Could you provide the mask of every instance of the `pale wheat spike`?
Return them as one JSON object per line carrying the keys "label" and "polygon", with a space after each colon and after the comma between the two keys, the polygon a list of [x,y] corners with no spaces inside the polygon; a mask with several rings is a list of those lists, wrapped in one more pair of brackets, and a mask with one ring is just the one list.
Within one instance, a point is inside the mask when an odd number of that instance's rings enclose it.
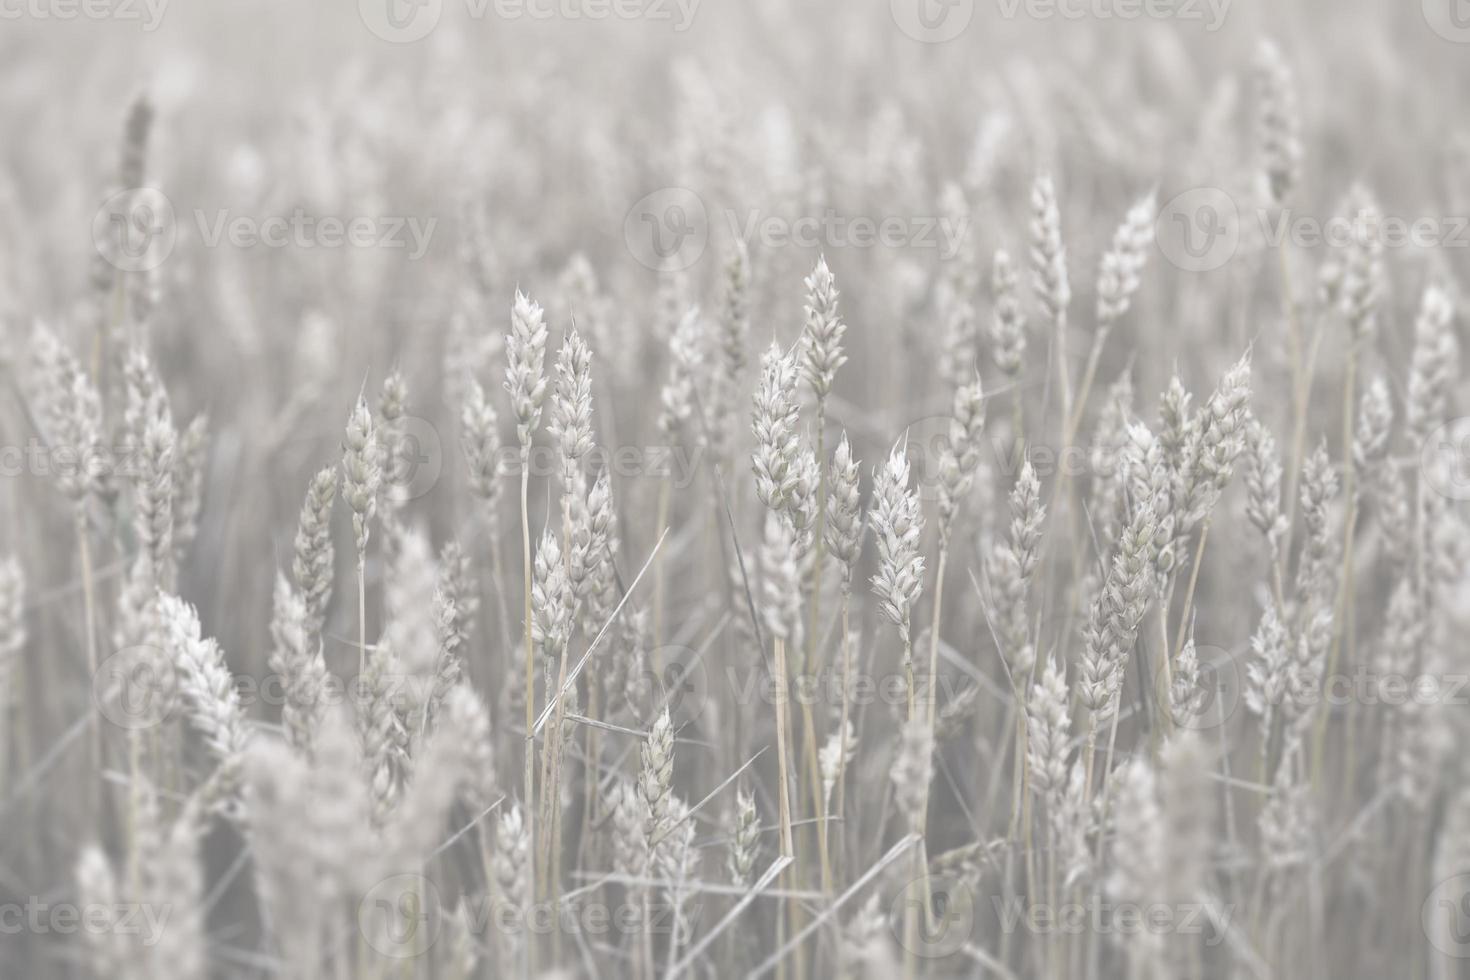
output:
{"label": "pale wheat spike", "polygon": [[754,798],[742,788],[737,790],[734,816],[730,833],[729,852],[727,856],[726,870],[732,884],[738,887],[747,887],[752,881],[752,875],[760,850],[759,817]]}
{"label": "pale wheat spike", "polygon": [[674,756],[673,723],[666,707],[658,716],[641,745],[641,765],[638,777],[638,789],[645,811],[644,839],[650,849],[669,829]]}
{"label": "pale wheat spike", "polygon": [[798,478],[796,467],[799,443],[797,433],[799,410],[796,399],[797,368],[794,359],[785,353],[773,342],[762,358],[761,378],[754,396],[752,428],[756,441],[753,459],[757,493],[762,503],[773,510],[785,510]]}
{"label": "pale wheat spike", "polygon": [[1382,257],[1383,247],[1382,216],[1372,194],[1363,185],[1356,185],[1349,191],[1346,208],[1353,230],[1342,267],[1340,304],[1354,343],[1361,344],[1371,340],[1377,328],[1379,309],[1386,291],[1385,274]]}
{"label": "pale wheat spike", "polygon": [[377,498],[383,475],[380,445],[377,439],[373,420],[365,399],[360,395],[346,426],[343,448],[341,493],[344,501],[351,511],[356,546],[360,565],[366,550],[370,533],[370,526],[377,509]]}
{"label": "pale wheat spike", "polygon": [[801,610],[802,606],[802,581],[796,537],[786,516],[768,511],[765,517],[764,539],[759,554],[761,577],[761,612],[765,628],[771,636],[785,641],[791,649],[801,649],[803,633]]}
{"label": "pale wheat spike", "polygon": [[1458,359],[1458,347],[1453,328],[1455,306],[1451,295],[1441,287],[1433,284],[1425,288],[1414,327],[1414,335],[1405,408],[1407,434],[1412,447],[1416,452],[1422,446],[1430,431],[1441,422],[1446,411],[1447,393],[1456,373],[1454,367]]}
{"label": "pale wheat spike", "polygon": [[175,553],[173,540],[174,458],[176,450],[176,435],[167,417],[153,417],[145,425],[139,456],[141,471],[136,479],[134,500],[135,506],[134,527],[142,554],[146,557],[155,588],[167,590],[173,587]]}
{"label": "pale wheat spike", "polygon": [[1274,559],[1281,540],[1287,529],[1287,521],[1282,512],[1281,486],[1282,470],[1274,438],[1264,424],[1253,418],[1247,422],[1245,430],[1246,485],[1247,499],[1246,513],[1249,520],[1266,539]]}
{"label": "pale wheat spike", "polygon": [[833,383],[837,370],[848,360],[841,343],[847,328],[838,310],[839,292],[824,257],[820,257],[814,270],[804,281],[807,292],[804,310],[806,319],[802,339],[802,373],[819,406],[824,405]]}
{"label": "pale wheat spike", "polygon": [[292,589],[284,575],[277,574],[270,628],[273,645],[267,664],[280,679],[283,692],[282,723],[291,744],[300,750],[309,751],[328,697],[327,672],[316,633],[310,627],[308,609],[301,596]]}
{"label": "pale wheat spike", "polygon": [[902,446],[894,448],[885,464],[874,471],[874,501],[870,516],[878,551],[878,571],[872,578],[873,591],[878,597],[882,613],[906,638],[909,634],[911,610],[922,589],[925,561],[920,552],[920,542],[924,525],[917,494],[909,488],[910,468]]}
{"label": "pale wheat spike", "polygon": [[1027,718],[1027,755],[1028,767],[1035,792],[1051,806],[1056,803],[1065,787],[1069,749],[1070,718],[1067,709],[1069,695],[1064,668],[1049,658],[1039,682],[1033,686],[1025,707]]}
{"label": "pale wheat spike", "polygon": [[182,562],[197,535],[202,505],[207,451],[208,417],[202,413],[195,416],[179,435],[174,455],[173,492],[173,537],[177,562]]}
{"label": "pale wheat spike", "polygon": [[976,468],[980,463],[985,406],[984,395],[979,377],[975,375],[972,381],[961,385],[954,393],[952,415],[948,424],[948,437],[941,451],[939,465],[939,526],[941,542],[948,542],[951,529],[960,505],[972,487]]}
{"label": "pale wheat spike", "polygon": [[833,789],[855,755],[858,741],[849,720],[844,728],[834,729],[818,755],[818,767],[822,783],[824,801],[829,804]]}
{"label": "pale wheat spike", "polygon": [[1372,379],[1360,398],[1358,416],[1353,445],[1354,466],[1371,477],[1372,471],[1384,463],[1387,457],[1394,418],[1394,409],[1387,384],[1381,376]]}
{"label": "pale wheat spike", "polygon": [[12,708],[20,700],[14,684],[16,669],[27,639],[25,616],[26,582],[20,563],[13,555],[0,558],[0,789],[9,790],[9,767],[12,736]]}
{"label": "pale wheat spike", "polygon": [[859,491],[859,462],[853,458],[850,442],[845,432],[834,454],[829,470],[828,481],[827,521],[825,535],[828,551],[841,565],[844,587],[850,588],[855,567],[861,552],[864,524]]}
{"label": "pale wheat spike", "polygon": [[326,608],[331,596],[333,581],[334,550],[331,539],[330,519],[337,490],[337,471],[328,467],[318,471],[309,485],[301,513],[294,543],[293,576],[305,608],[305,626],[311,634],[319,634],[325,619]]}
{"label": "pale wheat spike", "polygon": [[559,444],[562,462],[562,483],[567,492],[572,492],[580,474],[581,461],[592,448],[592,354],[574,326],[565,336],[557,358],[552,406],[552,418],[547,431]]}
{"label": "pale wheat spike", "polygon": [[933,733],[926,720],[919,715],[905,723],[901,731],[896,755],[890,775],[894,788],[894,799],[899,812],[904,817],[911,832],[923,832],[922,821],[933,776]]}
{"label": "pale wheat spike", "polygon": [[1140,278],[1153,243],[1156,206],[1154,195],[1150,193],[1133,205],[1115,233],[1110,247],[1102,259],[1097,286],[1097,324],[1099,331],[1107,331],[1128,311],[1140,284]]}
{"label": "pale wheat spike", "polygon": [[[1166,892],[1170,873],[1163,844],[1167,828],[1159,802],[1155,772],[1147,761],[1136,759],[1123,768],[1118,778],[1117,798],[1114,805],[1115,831],[1110,848],[1113,869],[1103,884],[1108,896],[1118,902],[1150,902]],[[1145,931],[1131,938],[1127,951],[1136,976],[1157,975],[1163,951],[1163,940],[1159,933]]]}
{"label": "pale wheat spike", "polygon": [[1018,294],[1018,275],[1008,252],[999,248],[994,255],[992,270],[993,315],[990,323],[989,337],[996,366],[1004,376],[1013,381],[1019,376],[1026,348],[1026,322]]}
{"label": "pale wheat spike", "polygon": [[513,414],[516,420],[518,441],[524,458],[528,455],[534,433],[539,423],[547,385],[544,373],[544,361],[548,336],[541,307],[517,290],[512,311],[511,329],[506,339],[507,364],[505,389],[510,394]]}
{"label": "pale wheat spike", "polygon": [[400,505],[405,499],[403,495],[410,475],[407,469],[408,463],[405,457],[401,423],[407,413],[408,391],[406,381],[400,369],[395,367],[384,379],[378,398],[378,423],[375,434],[379,447],[380,463],[383,475],[380,486],[383,502],[390,507]]}
{"label": "pale wheat spike", "polygon": [[1257,90],[1256,139],[1260,164],[1272,201],[1278,205],[1283,204],[1299,180],[1302,156],[1301,125],[1294,79],[1277,46],[1271,40],[1262,40],[1258,47],[1255,68]]}
{"label": "pale wheat spike", "polygon": [[1053,324],[1058,333],[1064,333],[1067,310],[1071,295],[1055,187],[1051,175],[1043,173],[1036,176],[1031,189],[1031,258],[1033,294],[1047,321]]}
{"label": "pale wheat spike", "polygon": [[168,653],[178,674],[181,692],[188,706],[190,719],[205,737],[206,743],[221,762],[233,760],[246,745],[250,733],[238,689],[225,664],[223,655],[214,639],[202,638],[198,616],[194,609],[176,596],[162,595],[159,601],[159,613]]}
{"label": "pale wheat spike", "polygon": [[544,656],[556,656],[566,644],[570,636],[572,603],[567,571],[557,536],[549,528],[544,530],[535,558],[535,567],[532,589],[532,637]]}
{"label": "pale wheat spike", "polygon": [[461,448],[467,464],[470,491],[481,501],[486,519],[494,521],[502,489],[499,468],[500,444],[497,413],[477,380],[470,379],[466,386],[466,391],[460,414]]}
{"label": "pale wheat spike", "polygon": [[705,355],[705,331],[699,307],[691,307],[681,317],[669,340],[669,375],[660,393],[661,409],[658,419],[659,434],[671,441],[691,421],[698,368]]}

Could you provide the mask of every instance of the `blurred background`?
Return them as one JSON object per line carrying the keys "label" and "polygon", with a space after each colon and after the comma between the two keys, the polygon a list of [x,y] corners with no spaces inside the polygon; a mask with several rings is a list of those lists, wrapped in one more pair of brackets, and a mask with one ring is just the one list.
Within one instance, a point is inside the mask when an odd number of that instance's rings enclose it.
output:
{"label": "blurred background", "polygon": [[[730,218],[837,214],[919,219],[966,215],[969,236],[957,254],[923,245],[752,244],[752,352],[799,334],[803,277],[824,253],[841,288],[851,362],[840,374],[829,415],[871,462],[914,426],[949,409],[934,378],[944,334],[939,284],[957,277],[976,290],[977,320],[988,321],[989,256],[1000,246],[1025,257],[1031,179],[1041,170],[1055,174],[1076,305],[1090,311],[1098,260],[1130,203],[1153,190],[1163,202],[1195,187],[1223,188],[1248,215],[1255,199],[1250,68],[1260,38],[1275,39],[1300,88],[1305,160],[1294,207],[1325,220],[1356,182],[1371,187],[1386,214],[1470,215],[1470,146],[1458,103],[1470,82],[1470,53],[1447,1],[1182,2],[1174,16],[1100,16],[1125,4],[967,0],[648,1],[639,16],[595,18],[569,0],[544,19],[466,0],[127,0],[82,11],[59,0],[0,0],[0,356],[8,370],[0,441],[22,447],[36,434],[23,405],[27,339],[37,318],[86,352],[95,318],[98,209],[124,187],[120,159],[130,109],[141,96],[153,107],[142,183],[166,196],[175,240],[147,275],[150,303],[127,329],[153,353],[180,421],[207,413],[210,437],[199,535],[178,582],[238,673],[264,670],[273,575],[286,564],[309,476],[339,459],[343,425],[357,393],[401,367],[424,435],[426,473],[408,510],[438,541],[454,533],[472,549],[490,540],[465,492],[457,418],[467,376],[502,400],[503,336],[517,287],[546,305],[554,343],[574,317],[594,348],[598,437],[607,446],[652,446],[675,306],[714,305],[735,234]],[[1194,274],[1155,254],[1134,307],[1104,354],[1100,382],[1130,366],[1147,404],[1176,368],[1200,392],[1253,341],[1259,392],[1286,378],[1275,278],[1262,274],[1261,244],[1244,222],[1239,251],[1221,268]],[[44,475],[24,471],[0,481],[0,550],[18,554],[31,579],[33,649],[58,651],[26,675],[37,747],[51,745],[84,710],[71,516]],[[0,814],[22,832],[0,834],[0,862],[17,893],[62,886],[84,828],[71,824],[65,793],[39,786]],[[216,222],[296,214],[429,229],[421,248],[263,246],[208,241]],[[1393,378],[1406,375],[1408,324],[1431,275],[1464,276],[1465,250],[1396,250],[1377,359]],[[686,559],[707,531],[707,499],[689,492],[673,502],[669,608],[690,608],[721,581],[719,564]],[[1247,548],[1211,551],[1198,613],[1201,642],[1254,614],[1250,596],[1226,586],[1259,563]],[[627,564],[635,572],[655,540],[659,477],[631,471],[614,479]],[[646,228],[674,219],[667,202],[696,200],[703,217],[667,269],[648,261]],[[353,602],[337,601],[328,628],[328,663],[351,658]],[[468,665],[481,689],[497,690],[501,655],[491,649]],[[1313,406],[1312,431],[1335,432],[1337,406],[1330,397]],[[511,515],[499,530],[508,568],[520,567]],[[1325,345],[1321,377],[1332,379],[1341,352]],[[546,489],[532,495],[533,526],[547,514]],[[100,555],[101,575],[120,575],[120,556]],[[997,460],[1003,462],[1005,411],[996,411]],[[350,530],[338,520],[338,556],[351,554]],[[1003,494],[980,524],[1005,519]]]}

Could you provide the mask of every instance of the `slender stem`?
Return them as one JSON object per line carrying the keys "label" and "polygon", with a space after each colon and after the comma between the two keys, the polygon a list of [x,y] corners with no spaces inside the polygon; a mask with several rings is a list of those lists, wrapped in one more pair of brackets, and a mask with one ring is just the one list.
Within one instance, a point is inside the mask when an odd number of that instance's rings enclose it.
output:
{"label": "slender stem", "polygon": [[817,751],[817,742],[812,707],[808,699],[802,698],[803,734],[806,744],[806,766],[811,775],[809,787],[814,813],[817,819],[817,833],[822,886],[824,894],[832,894],[832,880],[826,818]]}
{"label": "slender stem", "polygon": [[1092,794],[1093,772],[1098,730],[1098,716],[1096,711],[1089,711],[1089,727],[1086,741],[1084,757],[1084,802],[1090,805]]}
{"label": "slender stem", "polygon": [[[903,972],[904,980],[915,980],[918,971],[917,952],[919,948],[919,902],[912,897],[906,897],[904,903],[904,943]],[[924,871],[922,848],[914,847],[912,877],[916,882]]]}
{"label": "slender stem", "polygon": [[[1164,604],[1160,603],[1158,609],[1158,621],[1160,637],[1160,665],[1158,675],[1151,694],[1157,706],[1156,716],[1160,719],[1157,731],[1160,735],[1172,732],[1174,720],[1172,714],[1171,696],[1172,692],[1172,672],[1167,621],[1168,612]],[[1181,622],[1180,630],[1181,654],[1188,619]],[[1155,748],[1161,747],[1157,738]]]}
{"label": "slender stem", "polygon": [[[663,556],[661,552],[655,559],[654,574],[654,587],[652,625],[653,647],[655,662],[654,666],[657,673],[662,676],[662,656],[665,584]],[[657,509],[657,529],[654,541],[661,539],[667,527],[671,500],[671,489],[672,477],[661,481]]]}
{"label": "slender stem", "polygon": [[[1354,341],[1349,347],[1345,372],[1342,412],[1343,489],[1347,508],[1339,592],[1337,598],[1334,619],[1334,634],[1324,676],[1329,683],[1337,670],[1341,648],[1353,625],[1347,618],[1353,599],[1355,525],[1357,516],[1356,475],[1353,454],[1353,413],[1356,377],[1357,345]],[[1329,713],[1324,706],[1317,717],[1312,756],[1312,783],[1320,787],[1325,751],[1325,739]]]}
{"label": "slender stem", "polygon": [[[535,703],[534,648],[532,633],[532,577],[529,522],[528,515],[529,447],[523,445],[521,459],[522,467],[520,501],[523,554],[523,572],[524,594],[523,617],[524,631],[525,733],[523,787],[528,834],[533,846],[535,841],[534,750]],[[533,882],[533,895],[540,896],[540,880]],[[528,946],[533,945],[531,937],[527,937]]]}
{"label": "slender stem", "polygon": [[787,684],[785,642],[783,638],[777,636],[774,641],[774,666],[777,676],[777,683],[774,688],[776,699],[776,722],[778,747],[780,842],[782,856],[794,857],[791,823],[791,808],[789,794],[788,747],[789,739],[787,713]]}
{"label": "slender stem", "polygon": [[[851,584],[845,579],[842,588],[841,640],[842,648],[842,685],[840,693],[840,706],[839,737],[845,738],[849,722],[850,703],[849,694],[851,659],[850,604]],[[845,787],[847,765],[840,766],[835,792],[835,812],[841,819],[845,814]],[[846,849],[838,848],[839,868]],[[839,829],[844,845],[846,841],[845,831]],[[844,819],[838,827],[845,828]]]}
{"label": "slender stem", "polygon": [[[809,586],[810,596],[806,654],[801,674],[816,674],[820,666],[820,619],[821,589],[825,559],[826,466],[825,449],[825,398],[818,398],[816,413],[816,453],[818,476],[818,506],[814,532],[813,555]],[[803,699],[803,737],[807,744],[802,780],[808,785],[799,787],[799,800],[809,790],[814,806],[823,889],[829,895],[831,891],[831,876],[828,833],[817,752],[817,734],[811,706],[808,699]]]}
{"label": "slender stem", "polygon": [[945,572],[949,547],[946,533],[941,543],[936,574],[934,610],[930,636],[929,682],[930,686],[927,708],[927,720],[932,731],[936,725],[937,707],[937,696],[938,658]]}
{"label": "slender stem", "polygon": [[[1304,445],[1305,431],[1305,415],[1304,400],[1305,372],[1302,331],[1291,287],[1289,259],[1284,239],[1278,250],[1280,285],[1284,315],[1287,321],[1293,396],[1293,415],[1292,458],[1295,463],[1300,460]],[[1289,472],[1286,504],[1288,521],[1294,527],[1295,503],[1299,466],[1293,465]],[[1288,539],[1283,553],[1290,553],[1290,543]]]}
{"label": "slender stem", "polygon": [[[1207,516],[1202,524],[1187,585],[1181,618],[1177,629],[1174,656],[1178,656],[1182,651],[1188,632],[1195,591],[1212,520]],[[1166,632],[1164,654],[1167,668],[1168,656],[1167,633]]]}
{"label": "slender stem", "polygon": [[1060,421],[1063,432],[1062,448],[1066,447],[1070,440],[1066,433],[1071,429],[1070,422],[1073,409],[1070,377],[1067,365],[1069,359],[1067,337],[1067,318],[1065,309],[1060,309],[1057,314],[1055,322],[1057,365],[1061,399],[1061,408]]}
{"label": "slender stem", "polygon": [[[98,669],[98,656],[96,638],[96,602],[93,578],[93,572],[86,516],[83,505],[79,504],[76,511],[75,524],[83,582],[85,640],[89,676],[94,683]],[[93,712],[90,717],[91,739],[91,758],[93,775],[100,778],[101,772],[101,732],[99,716]]]}
{"label": "slender stem", "polygon": [[912,722],[916,716],[915,683],[912,642],[908,628],[901,628],[904,647],[903,654],[903,667],[905,672],[907,703],[907,720]]}
{"label": "slender stem", "polygon": [[364,551],[359,551],[357,561],[358,609],[359,641],[359,678],[366,674],[366,644],[365,640],[366,632],[365,601],[365,555]]}
{"label": "slender stem", "polygon": [[[782,637],[774,637],[774,669],[778,679],[775,688],[779,791],[778,796],[781,853],[783,857],[794,857],[791,805],[789,792],[790,776],[788,765],[789,726],[788,705],[788,686],[789,680],[786,664],[785,641]],[[795,902],[787,901],[786,905],[792,931],[795,936],[798,910]],[[789,866],[783,874],[789,888],[798,884],[794,879],[792,870]],[[803,976],[799,966],[796,975]]]}

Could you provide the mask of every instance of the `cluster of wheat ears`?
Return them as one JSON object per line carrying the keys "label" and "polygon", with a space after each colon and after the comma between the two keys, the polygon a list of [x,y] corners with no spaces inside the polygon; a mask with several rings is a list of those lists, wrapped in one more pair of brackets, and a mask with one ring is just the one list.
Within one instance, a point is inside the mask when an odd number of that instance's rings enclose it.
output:
{"label": "cluster of wheat ears", "polygon": [[[247,628],[209,582],[232,562],[229,513],[266,473],[219,466],[244,438],[280,447],[279,435],[179,412],[152,328],[169,300],[156,272],[125,270],[101,247],[82,314],[35,324],[6,367],[16,386],[6,439],[40,438],[53,462],[25,499],[45,537],[0,552],[0,825],[35,839],[42,858],[0,868],[0,900],[75,904],[97,928],[0,934],[0,975],[116,978],[867,977],[1457,976],[1470,871],[1470,812],[1456,674],[1470,536],[1428,452],[1450,422],[1459,379],[1455,280],[1437,257],[1391,281],[1383,246],[1370,236],[1320,255],[1249,239],[1225,271],[1196,278],[1159,257],[1159,191],[1141,182],[1107,221],[1117,228],[1082,268],[1068,214],[1102,215],[1115,195],[1069,209],[1064,175],[1006,155],[1003,127],[988,126],[938,206],[967,229],[953,257],[879,274],[885,256],[780,255],[716,232],[699,267],[615,274],[611,288],[577,255],[552,282],[489,254],[472,221],[453,269],[462,295],[438,365],[380,370],[340,412],[340,457],[315,459],[293,538],[279,541],[277,568],[247,575],[270,586],[269,627]],[[1304,141],[1294,74],[1276,47],[1262,43],[1242,100],[1251,135],[1231,187],[1250,212],[1288,210],[1302,191]],[[1131,320],[1173,288],[1232,306],[1198,356],[1163,362]],[[881,113],[872,134],[874,184],[900,201],[910,136]],[[118,187],[144,186],[153,113],[144,98],[128,114]],[[413,491],[424,418],[435,418],[443,469],[431,492]],[[630,474],[611,462],[641,439],[692,467]],[[1000,224],[1001,171],[1025,165],[1020,222]],[[1371,220],[1380,210],[1368,188],[1352,186],[1339,213]],[[1388,697],[1386,682],[1440,680],[1435,697]],[[61,807],[75,835],[64,854],[41,828]],[[1181,330],[1211,330],[1186,298],[1172,309]],[[1327,698],[1333,678],[1367,677],[1348,699]],[[843,382],[850,355],[863,360],[863,384]],[[689,75],[693,116],[709,109]]]}

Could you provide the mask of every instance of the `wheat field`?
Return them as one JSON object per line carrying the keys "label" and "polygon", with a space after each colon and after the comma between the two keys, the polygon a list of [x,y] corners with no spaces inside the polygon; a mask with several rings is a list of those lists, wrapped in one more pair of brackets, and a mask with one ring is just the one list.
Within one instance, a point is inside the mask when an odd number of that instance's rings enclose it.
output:
{"label": "wheat field", "polygon": [[1292,0],[744,0],[200,0],[19,0],[0,6],[0,118],[9,123],[0,199],[0,980],[470,980],[474,978],[1452,978],[1470,975],[1470,655],[1470,415],[1461,356],[1470,237],[1470,130],[1454,107],[1470,76],[1470,22],[1456,1]]}

